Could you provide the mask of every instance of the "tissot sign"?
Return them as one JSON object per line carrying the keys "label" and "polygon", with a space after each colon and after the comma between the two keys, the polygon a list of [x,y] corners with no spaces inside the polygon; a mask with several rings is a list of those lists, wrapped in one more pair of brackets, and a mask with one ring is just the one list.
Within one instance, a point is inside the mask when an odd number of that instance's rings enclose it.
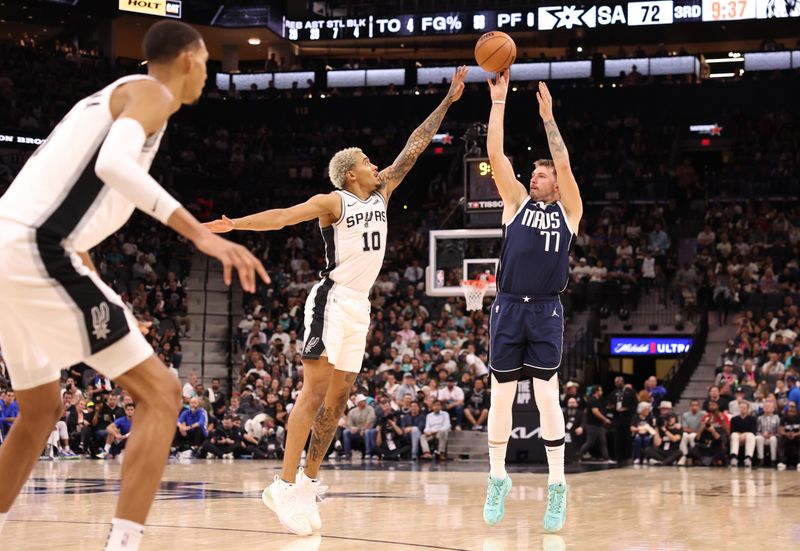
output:
{"label": "tissot sign", "polygon": [[662,356],[677,355],[687,353],[690,349],[693,343],[692,338],[671,338],[667,337],[635,338],[623,337],[619,338],[611,337],[610,354],[613,356]]}

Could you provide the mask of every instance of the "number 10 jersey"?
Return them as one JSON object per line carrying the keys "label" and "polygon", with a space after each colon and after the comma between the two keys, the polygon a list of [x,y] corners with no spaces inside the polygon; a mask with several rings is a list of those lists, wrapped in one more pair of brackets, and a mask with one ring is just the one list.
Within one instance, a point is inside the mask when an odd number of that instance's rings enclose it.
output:
{"label": "number 10 jersey", "polygon": [[576,229],[570,228],[564,209],[560,202],[549,204],[528,199],[519,209],[511,220],[503,226],[503,241],[497,278],[497,291],[522,296],[532,296],[557,295],[564,291],[567,285],[569,276],[569,249]]}
{"label": "number 10 jersey", "polygon": [[341,198],[342,212],[341,217],[331,226],[320,228],[325,243],[326,267],[320,273],[320,277],[327,277],[337,284],[367,295],[374,284],[382,267],[385,254],[388,224],[387,223],[386,200],[378,191],[374,192],[364,201],[346,190],[337,190],[335,193]]}

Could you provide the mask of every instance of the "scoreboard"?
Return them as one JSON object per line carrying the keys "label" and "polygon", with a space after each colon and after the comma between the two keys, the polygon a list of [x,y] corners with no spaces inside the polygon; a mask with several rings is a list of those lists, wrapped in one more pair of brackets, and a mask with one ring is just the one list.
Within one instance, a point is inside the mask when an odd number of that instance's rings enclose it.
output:
{"label": "scoreboard", "polygon": [[427,14],[383,15],[378,13],[362,17],[325,18],[301,20],[282,19],[282,36],[292,41],[359,39],[413,36],[428,36],[479,33],[495,30],[508,31],[547,31],[577,28],[598,28],[608,26],[627,26],[668,25],[686,22],[711,22],[758,19],[777,19],[800,17],[800,1],[791,5],[783,0],[653,0],[622,3],[585,3],[548,5],[512,11],[457,11]]}
{"label": "scoreboard", "polygon": [[503,203],[494,180],[493,170],[488,158],[480,157],[478,158],[465,158],[464,163],[465,195],[465,209],[466,213],[483,212],[491,212],[502,211]]}

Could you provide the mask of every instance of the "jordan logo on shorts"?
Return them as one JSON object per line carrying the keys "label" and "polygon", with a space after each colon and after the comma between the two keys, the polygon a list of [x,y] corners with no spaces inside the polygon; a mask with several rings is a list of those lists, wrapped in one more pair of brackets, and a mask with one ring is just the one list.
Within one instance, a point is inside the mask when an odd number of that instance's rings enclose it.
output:
{"label": "jordan logo on shorts", "polygon": [[107,302],[103,302],[98,306],[91,307],[93,330],[94,337],[100,340],[107,338],[110,332],[108,327],[110,320],[110,309]]}
{"label": "jordan logo on shorts", "polygon": [[310,338],[306,345],[304,352],[307,354],[317,345],[319,341],[319,337],[314,337]]}
{"label": "jordan logo on shorts", "polygon": [[553,315],[552,313],[551,317],[560,317],[557,312],[557,309],[554,308]]}

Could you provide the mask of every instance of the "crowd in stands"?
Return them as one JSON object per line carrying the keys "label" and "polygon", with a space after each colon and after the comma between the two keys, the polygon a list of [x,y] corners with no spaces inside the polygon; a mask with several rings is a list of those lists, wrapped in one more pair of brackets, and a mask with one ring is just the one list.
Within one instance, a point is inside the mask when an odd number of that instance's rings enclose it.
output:
{"label": "crowd in stands", "polygon": [[[797,209],[774,203],[704,203],[707,181],[690,160],[664,159],[679,135],[677,123],[654,124],[635,112],[584,113],[564,109],[559,121],[573,154],[574,172],[589,194],[608,189],[619,196],[656,196],[669,189],[670,201],[641,205],[616,200],[587,210],[574,246],[568,297],[575,310],[604,304],[635,308],[641,294],[656,291],[661,301],[676,300],[700,309],[716,307],[722,324],[737,310],[744,317],[735,345],[743,360],[721,371],[719,395],[732,397],[741,384],[748,406],[738,399],[716,410],[716,399],[676,418],[663,400],[664,388],[651,379],[638,394],[622,380],[604,395],[600,386],[583,395],[575,384],[567,385],[563,406],[572,439],[602,459],[674,462],[729,462],[729,454],[741,447],[745,463],[755,460],[752,446],[770,451],[770,460],[792,453],[791,402],[794,344],[798,335],[797,298],[800,222]],[[428,231],[438,227],[451,195],[460,195],[460,185],[429,174],[416,207],[393,211],[385,264],[370,297],[373,313],[362,372],[351,395],[330,454],[348,459],[357,449],[363,457],[445,459],[449,431],[484,430],[490,401],[487,383],[488,317],[483,311],[467,312],[462,298],[432,300],[424,295],[423,268],[427,263]],[[326,259],[315,222],[273,233],[235,236],[266,263],[274,283],[245,298],[245,318],[236,321],[241,359],[229,381],[214,380],[209,387],[189,374],[183,393],[186,405],[176,423],[174,454],[197,457],[282,457],[286,421],[304,382],[301,355],[304,301]],[[231,190],[203,193],[192,209],[204,219],[224,213],[235,217],[268,206],[292,204],[326,188],[325,168],[332,153],[345,146],[359,143],[375,158],[389,160],[400,150],[416,120],[390,117],[378,123],[355,119],[349,124],[333,116],[327,121],[299,119],[281,132],[261,119],[224,121],[186,116],[171,124],[154,169],[168,186],[176,179],[231,179]],[[182,376],[180,337],[190,331],[185,284],[191,259],[188,243],[141,215],[91,253],[99,273],[122,295],[165,364]],[[120,75],[102,62],[2,45],[0,88],[0,126],[50,128],[76,100]],[[127,394],[81,365],[65,374],[65,416],[51,438],[51,448],[101,457],[120,453],[136,410]],[[733,143],[744,164],[725,169],[724,178],[743,179],[742,169],[763,179],[797,174],[800,157],[787,143],[797,143],[799,129],[790,115],[768,113],[750,117],[737,114]],[[544,142],[541,131],[511,125],[506,141],[517,166],[544,155],[526,146]],[[698,232],[696,255],[681,263],[679,243]],[[763,420],[772,394],[783,421]],[[65,80],[65,87],[41,89],[45,74]],[[14,395],[7,390],[2,415],[14,419]],[[468,122],[456,119],[445,128],[458,136]],[[0,169],[9,183],[19,162]],[[472,98],[486,99],[485,87],[475,85]],[[701,211],[706,213],[705,228],[696,227]]]}

